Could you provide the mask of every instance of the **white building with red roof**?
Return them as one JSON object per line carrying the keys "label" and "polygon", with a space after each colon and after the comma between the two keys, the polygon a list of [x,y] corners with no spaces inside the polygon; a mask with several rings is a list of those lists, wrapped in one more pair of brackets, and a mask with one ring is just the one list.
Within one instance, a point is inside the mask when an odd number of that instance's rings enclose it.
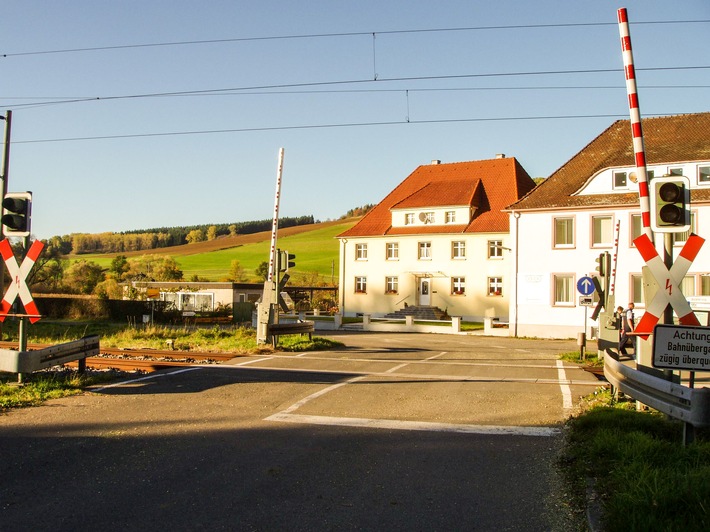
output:
{"label": "white building with red roof", "polygon": [[514,261],[510,240],[510,217],[503,209],[533,189],[535,184],[516,159],[499,155],[496,159],[443,164],[438,161],[417,168],[354,226],[340,235],[340,309],[344,316],[367,314],[377,317],[412,308],[436,310],[468,320],[481,320],[486,317],[508,318]]}
{"label": "white building with red roof", "polygon": [[[511,216],[511,247],[517,259],[511,286],[510,335],[561,338],[576,337],[579,332],[591,333],[591,327],[606,327],[605,323],[591,322],[591,310],[581,305],[577,284],[582,277],[596,274],[596,260],[601,253],[609,252],[613,259],[610,291],[616,300],[608,306],[626,306],[634,301],[637,320],[643,314],[645,307],[643,268],[645,264],[633,242],[643,231],[631,130],[628,119],[615,122],[532,191],[506,209]],[[643,119],[642,125],[649,182],[663,175],[683,175],[690,180],[691,230],[674,236],[673,255],[677,257],[691,231],[707,239],[710,235],[710,112]],[[681,290],[696,308],[710,308],[710,243],[705,243],[680,285]],[[700,323],[708,321],[705,313]]]}

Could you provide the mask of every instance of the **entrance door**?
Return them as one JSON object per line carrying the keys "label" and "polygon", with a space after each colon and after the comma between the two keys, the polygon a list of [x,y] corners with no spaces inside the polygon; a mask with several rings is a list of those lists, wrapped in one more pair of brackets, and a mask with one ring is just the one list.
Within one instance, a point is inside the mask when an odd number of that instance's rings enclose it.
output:
{"label": "entrance door", "polygon": [[430,293],[430,278],[419,278],[419,305],[424,306],[428,306],[431,304]]}

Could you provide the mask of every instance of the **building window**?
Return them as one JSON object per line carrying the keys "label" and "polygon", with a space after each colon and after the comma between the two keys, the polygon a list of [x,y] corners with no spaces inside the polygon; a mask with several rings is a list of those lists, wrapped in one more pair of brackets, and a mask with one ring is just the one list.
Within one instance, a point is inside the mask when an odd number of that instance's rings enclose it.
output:
{"label": "building window", "polygon": [[574,218],[554,218],[554,248],[568,248],[574,245]]}
{"label": "building window", "polygon": [[637,238],[643,234],[642,218],[641,214],[632,214],[630,222],[630,240],[629,245],[633,247],[633,241]]}
{"label": "building window", "polygon": [[452,286],[451,290],[453,295],[465,295],[465,277],[452,277]]}
{"label": "building window", "polygon": [[614,172],[613,174],[614,184],[614,188],[627,188],[627,172]]}
{"label": "building window", "polygon": [[418,247],[418,258],[421,260],[431,260],[432,256],[431,249],[431,242],[419,242]]}
{"label": "building window", "polygon": [[405,216],[405,225],[410,225],[414,224],[415,220],[415,218],[414,213],[406,213]]}
{"label": "building window", "polygon": [[669,168],[668,175],[673,176],[683,176],[683,168]]}
{"label": "building window", "polygon": [[691,297],[696,295],[695,275],[688,275],[683,278],[680,284],[682,294],[686,297]]}
{"label": "building window", "polygon": [[574,275],[570,274],[558,274],[553,275],[554,295],[554,305],[570,305],[574,303],[573,297],[574,295]]}
{"label": "building window", "polygon": [[488,259],[495,258],[502,258],[503,252],[502,240],[488,240]]}
{"label": "building window", "polygon": [[450,224],[455,222],[456,220],[456,215],[455,211],[446,211],[445,216],[445,223]]}
{"label": "building window", "polygon": [[422,221],[426,224],[433,223],[435,218],[434,212],[425,212],[423,213],[424,215]]}
{"label": "building window", "polygon": [[503,282],[501,277],[488,277],[488,296],[502,296]]}
{"label": "building window", "polygon": [[367,244],[356,244],[356,260],[367,260]]}
{"label": "building window", "polygon": [[710,296],[710,274],[701,274],[700,277],[700,294],[698,295],[705,296]]}
{"label": "building window", "polygon": [[185,311],[214,311],[214,294],[210,293],[178,292],[160,292],[160,299],[174,304],[178,310]]}
{"label": "building window", "polygon": [[684,232],[680,233],[674,233],[674,244],[681,245],[685,243],[690,236],[691,232],[695,232],[695,225],[696,213],[692,211],[690,213],[690,226],[688,230]]}
{"label": "building window", "polygon": [[701,183],[710,183],[710,166],[699,166],[698,169],[698,182]]}
{"label": "building window", "polygon": [[386,294],[398,294],[398,277],[394,276],[387,276],[386,279]]}
{"label": "building window", "polygon": [[399,256],[398,255],[398,242],[391,242],[386,244],[386,260],[398,260]]}
{"label": "building window", "polygon": [[465,250],[465,241],[453,241],[452,244],[452,259],[464,259],[466,255]]}
{"label": "building window", "polygon": [[365,276],[356,276],[355,279],[355,292],[358,293],[366,293],[367,287],[367,280]]}
{"label": "building window", "polygon": [[645,302],[643,291],[643,280],[641,275],[636,274],[631,276],[631,290],[630,299],[635,305],[644,306]]}
{"label": "building window", "polygon": [[613,241],[613,221],[611,216],[592,216],[592,247],[607,246],[611,246]]}

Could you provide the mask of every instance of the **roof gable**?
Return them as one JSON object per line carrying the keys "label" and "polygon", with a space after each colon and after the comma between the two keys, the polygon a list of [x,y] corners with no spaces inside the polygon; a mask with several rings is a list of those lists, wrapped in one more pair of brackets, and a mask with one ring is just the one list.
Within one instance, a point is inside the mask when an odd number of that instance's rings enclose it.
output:
{"label": "roof gable", "polygon": [[[584,185],[590,177],[607,168],[635,167],[635,161],[631,130],[629,119],[616,121],[538,186],[519,201],[509,206],[511,210],[570,208],[583,206],[639,204],[638,193],[626,193],[587,195],[575,195]],[[710,113],[699,113],[642,119],[646,165],[710,160]],[[710,199],[710,190],[691,191],[693,199]]]}
{"label": "roof gable", "polygon": [[393,209],[424,208],[429,207],[458,206],[472,206],[475,192],[480,179],[474,179],[472,180],[462,180],[440,181],[429,182],[406,198],[391,207]]}
{"label": "roof gable", "polygon": [[508,215],[501,210],[524,195],[536,185],[515,158],[500,158],[489,160],[426,165],[420,166],[416,169],[353,227],[337,236],[341,237],[370,236],[381,236],[389,234],[415,234],[422,231],[420,226],[415,231],[412,227],[393,228],[391,209],[416,208],[471,205],[477,207],[469,225],[435,226],[427,227],[426,232],[452,233],[471,232],[509,232]]}

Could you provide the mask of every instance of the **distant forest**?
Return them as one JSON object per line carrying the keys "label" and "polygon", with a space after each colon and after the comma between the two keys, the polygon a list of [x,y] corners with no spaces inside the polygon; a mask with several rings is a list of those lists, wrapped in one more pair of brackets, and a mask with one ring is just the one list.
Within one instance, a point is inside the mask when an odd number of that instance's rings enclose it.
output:
{"label": "distant forest", "polygon": [[[55,236],[49,239],[49,244],[58,249],[59,253],[63,254],[116,253],[156,249],[215,239],[221,236],[232,236],[248,234],[271,230],[273,219],[242,222],[228,224],[210,224],[182,227],[169,227],[129,231],[118,233],[106,233],[90,234],[78,233],[62,236]],[[312,224],[316,223],[312,214],[307,216],[278,218],[280,228]]]}

